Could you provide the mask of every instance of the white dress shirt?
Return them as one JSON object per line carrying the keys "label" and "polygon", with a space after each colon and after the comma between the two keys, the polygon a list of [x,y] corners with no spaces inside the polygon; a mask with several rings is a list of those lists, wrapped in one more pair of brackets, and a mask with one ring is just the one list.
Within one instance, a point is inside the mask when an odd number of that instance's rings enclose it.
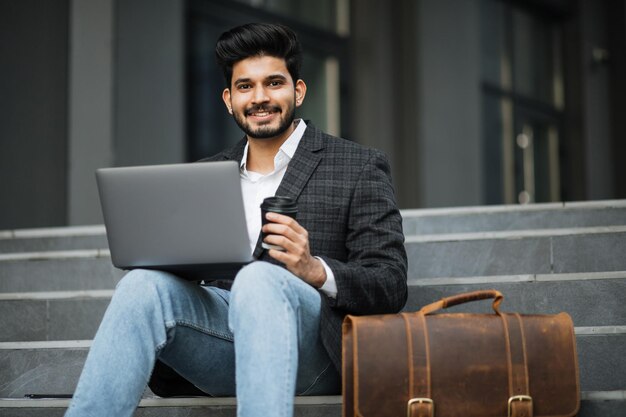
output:
{"label": "white dress shirt", "polygon": [[[251,251],[254,251],[261,228],[262,223],[260,206],[265,198],[274,196],[283,178],[289,163],[293,157],[306,128],[305,122],[300,119],[295,121],[297,125],[295,130],[281,146],[274,159],[274,170],[266,175],[247,170],[248,143],[246,144],[240,166],[240,174],[245,213]],[[335,298],[337,293],[337,289],[334,275],[324,260],[318,257],[322,263],[326,273],[326,281],[320,290],[330,297]]]}

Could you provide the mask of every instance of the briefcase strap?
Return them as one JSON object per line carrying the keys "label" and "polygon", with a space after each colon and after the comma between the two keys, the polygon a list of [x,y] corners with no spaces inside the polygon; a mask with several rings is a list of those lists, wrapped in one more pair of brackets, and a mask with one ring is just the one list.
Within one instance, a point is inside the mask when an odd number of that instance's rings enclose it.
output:
{"label": "briefcase strap", "polygon": [[517,313],[499,313],[502,320],[505,333],[505,341],[507,349],[507,360],[509,380],[509,386],[508,417],[533,417],[533,404],[529,389],[529,381],[526,348],[526,343],[521,316]]}
{"label": "briefcase strap", "polygon": [[427,315],[436,311],[469,302],[488,299],[493,299],[492,308],[496,314],[500,314],[499,307],[503,299],[503,295],[500,291],[493,290],[482,290],[460,294],[443,298],[437,301],[423,307],[418,312]]}
{"label": "briefcase strap", "polygon": [[430,357],[428,335],[428,331],[424,314],[414,315],[415,320],[410,320],[411,315],[402,312],[405,325],[407,339],[409,372],[409,399],[407,403],[407,417],[434,417],[434,403],[431,396],[431,380]]}
{"label": "briefcase strap", "polygon": [[413,352],[410,362],[410,394],[415,401],[410,400],[407,409],[407,417],[434,416],[434,404],[431,397],[430,374],[430,365],[428,335],[425,315],[430,314],[438,310],[473,301],[488,299],[494,299],[492,307],[495,313],[502,318],[505,335],[509,381],[508,417],[533,417],[533,402],[529,390],[529,381],[525,340],[521,317],[518,313],[507,314],[500,312],[499,307],[504,297],[498,290],[482,290],[445,298],[424,307],[416,313],[417,319],[413,323],[415,332],[411,332],[408,316],[402,314],[407,327],[407,337],[409,352]]}

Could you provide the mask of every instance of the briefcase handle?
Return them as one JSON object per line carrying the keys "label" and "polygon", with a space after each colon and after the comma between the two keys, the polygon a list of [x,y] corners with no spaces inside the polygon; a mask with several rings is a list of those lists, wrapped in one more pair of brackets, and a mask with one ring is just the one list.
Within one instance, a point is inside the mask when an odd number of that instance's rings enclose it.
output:
{"label": "briefcase handle", "polygon": [[493,299],[492,308],[497,315],[500,315],[499,307],[504,297],[502,293],[496,290],[493,289],[489,290],[482,290],[460,294],[444,298],[440,300],[425,306],[419,310],[419,313],[423,313],[425,315],[432,313],[438,310],[469,302],[487,299]]}

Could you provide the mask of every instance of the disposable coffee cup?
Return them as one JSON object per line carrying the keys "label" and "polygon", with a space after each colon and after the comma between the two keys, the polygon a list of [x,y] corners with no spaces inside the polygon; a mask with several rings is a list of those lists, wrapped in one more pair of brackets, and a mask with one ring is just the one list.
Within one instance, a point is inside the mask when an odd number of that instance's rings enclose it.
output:
{"label": "disposable coffee cup", "polygon": [[[266,218],[266,214],[269,212],[279,213],[296,219],[298,209],[296,201],[290,197],[278,196],[265,198],[261,205],[262,225],[264,225],[269,222]],[[282,247],[265,243],[264,240],[267,235],[262,232],[262,247],[266,249],[274,249],[284,251]]]}

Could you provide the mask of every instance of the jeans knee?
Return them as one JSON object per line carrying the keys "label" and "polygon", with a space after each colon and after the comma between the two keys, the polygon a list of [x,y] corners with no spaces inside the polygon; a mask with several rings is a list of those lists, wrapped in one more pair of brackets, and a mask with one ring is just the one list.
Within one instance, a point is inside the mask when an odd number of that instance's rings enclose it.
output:
{"label": "jeans knee", "polygon": [[265,262],[254,262],[241,270],[234,281],[231,291],[229,314],[229,324],[235,334],[250,323],[263,323],[263,329],[271,329],[288,322],[298,323],[301,317],[319,314],[321,299],[318,291],[284,268]]}
{"label": "jeans knee", "polygon": [[280,273],[282,268],[266,262],[258,261],[250,264],[241,269],[238,273],[231,289],[231,298],[252,297],[256,299],[260,298],[265,293],[275,293],[280,291],[282,278]]}
{"label": "jeans knee", "polygon": [[160,296],[169,292],[173,282],[169,274],[159,271],[136,269],[127,273],[120,281],[117,285],[114,295],[118,302],[130,303],[137,307],[142,305],[152,307]]}

